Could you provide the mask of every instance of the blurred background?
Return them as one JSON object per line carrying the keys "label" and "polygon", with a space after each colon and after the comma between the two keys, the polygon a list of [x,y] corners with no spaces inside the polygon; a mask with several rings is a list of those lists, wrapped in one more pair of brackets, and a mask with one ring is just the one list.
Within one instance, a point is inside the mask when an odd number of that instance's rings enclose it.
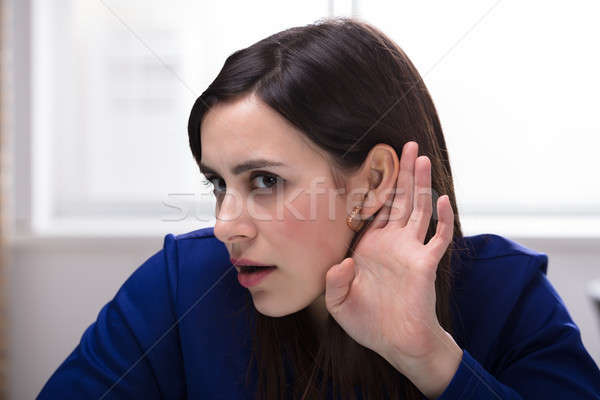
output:
{"label": "blurred background", "polygon": [[201,177],[188,146],[187,119],[193,102],[216,76],[228,55],[278,31],[329,16],[356,16],[380,28],[403,48],[422,75],[436,105],[445,134],[454,175],[459,210],[465,235],[495,232],[549,255],[548,277],[564,301],[581,332],[587,351],[600,364],[600,318],[592,295],[600,296],[600,179],[598,175],[600,69],[598,3],[580,0],[570,2],[461,0],[360,1],[308,0],[301,2],[262,1],[122,0],[0,0],[1,107],[0,112],[1,187],[0,398],[33,399],[51,374],[78,343],[84,331],[128,276],[162,246],[163,237],[214,225],[214,199],[200,184]]}

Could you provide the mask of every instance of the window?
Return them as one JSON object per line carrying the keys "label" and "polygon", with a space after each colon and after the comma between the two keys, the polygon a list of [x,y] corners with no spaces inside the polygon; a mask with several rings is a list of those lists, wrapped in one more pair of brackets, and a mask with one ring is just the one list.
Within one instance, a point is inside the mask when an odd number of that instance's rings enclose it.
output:
{"label": "window", "polygon": [[[27,166],[32,174],[16,171],[13,178],[16,196],[13,200],[18,227],[31,226],[36,233],[148,233],[183,232],[214,224],[214,198],[199,184],[200,176],[188,146],[187,121],[193,101],[215,77],[229,53],[277,31],[332,15],[353,14],[380,28],[404,49],[424,78],[436,105],[449,149],[459,208],[465,233],[492,232],[516,236],[600,235],[600,196],[595,153],[600,143],[600,123],[595,115],[600,87],[600,55],[594,51],[600,28],[593,19],[600,7],[593,2],[550,3],[546,2],[444,1],[400,2],[364,1],[252,2],[140,1],[12,0],[11,5],[17,10],[13,30],[15,104],[19,107],[30,92],[29,109],[15,110],[15,154],[28,156],[14,161],[16,168]],[[28,25],[31,33],[31,56],[18,46],[27,43],[21,35]]]}
{"label": "window", "polygon": [[451,160],[459,209],[467,232],[497,232],[521,236],[600,236],[600,181],[598,177],[597,150],[600,145],[600,121],[596,118],[600,88],[600,55],[596,50],[600,27],[596,22],[600,6],[597,2],[511,2],[462,0],[454,2],[428,0],[407,2],[363,1],[358,3],[357,14],[390,35],[415,63],[431,93],[440,117]]}
{"label": "window", "polygon": [[[214,218],[214,199],[200,183],[201,176],[190,152],[187,135],[187,122],[193,102],[216,75],[229,54],[268,35],[291,26],[305,24],[327,15],[330,4],[321,0],[293,3],[272,1],[252,2],[215,2],[142,0],[84,2],[73,0],[50,1],[32,0],[30,4],[31,44],[31,152],[32,165],[31,222],[34,232],[92,234],[104,231],[109,233],[182,232],[210,225]],[[14,2],[12,6],[23,8],[25,3]],[[21,207],[17,198],[14,206]]]}

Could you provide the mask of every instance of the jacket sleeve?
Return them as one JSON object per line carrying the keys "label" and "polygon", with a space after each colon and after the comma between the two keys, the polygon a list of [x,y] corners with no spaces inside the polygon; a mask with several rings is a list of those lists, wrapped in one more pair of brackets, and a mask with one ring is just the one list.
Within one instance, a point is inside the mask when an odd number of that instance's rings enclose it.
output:
{"label": "jacket sleeve", "polygon": [[[545,398],[568,399],[600,399],[600,371],[582,343],[579,329],[571,318],[563,301],[539,267],[514,306],[503,330],[498,362],[494,363],[493,371],[488,371],[463,347],[463,357],[458,369],[450,383],[438,400],[472,399],[524,399]],[[532,258],[531,263],[540,262],[538,258]]]}
{"label": "jacket sleeve", "polygon": [[134,398],[153,399],[173,399],[185,397],[185,384],[174,302],[177,284],[177,242],[171,233],[164,238],[164,247],[144,262],[125,282],[112,300],[102,307],[95,322],[86,329],[78,345],[51,376],[38,395],[37,399],[130,399]]}

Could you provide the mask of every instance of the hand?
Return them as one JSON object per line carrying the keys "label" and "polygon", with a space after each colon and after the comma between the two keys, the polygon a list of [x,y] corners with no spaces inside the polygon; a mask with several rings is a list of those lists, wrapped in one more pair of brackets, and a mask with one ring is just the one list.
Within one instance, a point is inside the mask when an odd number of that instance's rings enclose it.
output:
{"label": "hand", "polygon": [[436,300],[435,283],[437,266],[453,237],[454,216],[448,195],[441,196],[437,201],[438,219],[436,233],[426,245],[424,242],[432,212],[431,167],[429,159],[425,156],[418,157],[418,143],[409,141],[403,148],[395,192],[378,213],[360,240],[352,256],[333,266],[327,273],[325,299],[328,311],[344,330],[358,343],[380,354],[389,360],[393,357],[395,366],[403,373],[415,368],[420,360],[430,360],[440,349],[441,342],[448,339],[437,318],[435,310]]}

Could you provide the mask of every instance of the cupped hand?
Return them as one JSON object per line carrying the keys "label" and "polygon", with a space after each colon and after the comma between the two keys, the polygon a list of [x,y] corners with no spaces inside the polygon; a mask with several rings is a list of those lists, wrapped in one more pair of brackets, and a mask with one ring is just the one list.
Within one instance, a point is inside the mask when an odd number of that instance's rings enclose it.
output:
{"label": "cupped hand", "polygon": [[426,156],[417,157],[419,145],[415,142],[407,142],[403,148],[395,189],[359,241],[352,256],[333,266],[327,271],[325,299],[328,311],[344,330],[358,343],[384,356],[394,351],[395,359],[406,360],[406,363],[428,357],[439,347],[440,335],[446,334],[436,317],[436,300],[435,283],[437,266],[453,237],[454,214],[448,196],[441,196],[437,201],[438,220],[435,235],[424,245],[425,239],[432,213],[431,164]]}

